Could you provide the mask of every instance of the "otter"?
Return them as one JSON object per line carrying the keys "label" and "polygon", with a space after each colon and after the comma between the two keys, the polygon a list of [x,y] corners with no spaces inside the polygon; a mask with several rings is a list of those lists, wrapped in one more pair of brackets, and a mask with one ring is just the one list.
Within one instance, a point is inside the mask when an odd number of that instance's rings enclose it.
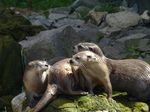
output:
{"label": "otter", "polygon": [[23,77],[23,81],[25,86],[25,91],[26,95],[29,100],[29,105],[30,107],[34,107],[36,105],[37,101],[35,98],[37,97],[41,97],[44,92],[45,92],[47,84],[47,77],[49,73],[50,67],[46,61],[36,60],[37,61],[32,61],[27,64]]}
{"label": "otter", "polygon": [[[47,77],[48,77],[46,90],[45,91],[42,97],[34,108],[33,111],[33,112],[37,112],[44,108],[47,104],[53,100],[60,94],[77,95],[84,95],[88,94],[88,92],[82,91],[75,91],[77,90],[79,86],[78,82],[82,82],[83,81],[78,81],[82,79],[80,75],[76,76],[74,74],[72,69],[73,69],[69,62],[70,58],[65,58],[67,59],[64,59],[55,63],[55,64],[50,67],[49,73]],[[74,71],[78,72],[78,68],[74,67]]]}
{"label": "otter", "polygon": [[93,52],[99,55],[106,64],[109,70],[110,75],[110,79],[112,86],[113,90],[120,91],[124,91],[126,92],[134,98],[135,98],[135,100],[145,101],[149,101],[150,99],[150,65],[144,61],[136,59],[131,59],[115,60],[105,57],[105,56],[102,51],[96,44],[92,43],[85,42],[83,43],[79,43],[79,44],[74,46],[73,48],[75,52],[79,52],[81,51],[88,50]]}
{"label": "otter", "polygon": [[94,95],[93,90],[96,86],[100,85],[101,86],[102,84],[105,88],[105,89],[108,93],[108,98],[109,102],[113,102],[112,95],[112,88],[109,77],[109,72],[107,66],[103,60],[102,61],[101,57],[94,53],[90,51],[83,51],[81,52],[80,52],[74,55],[70,61],[70,65],[71,64],[75,66],[80,66],[82,72],[84,77],[88,84],[88,89],[89,93]]}

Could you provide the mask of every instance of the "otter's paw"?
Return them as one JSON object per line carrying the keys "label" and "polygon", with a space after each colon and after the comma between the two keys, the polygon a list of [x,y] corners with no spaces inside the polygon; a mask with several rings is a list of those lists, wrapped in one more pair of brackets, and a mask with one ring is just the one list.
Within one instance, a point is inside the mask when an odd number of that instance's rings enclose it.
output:
{"label": "otter's paw", "polygon": [[109,103],[114,103],[114,102],[113,98],[108,98]]}
{"label": "otter's paw", "polygon": [[34,108],[38,102],[39,101],[35,100],[31,102],[30,101],[28,105],[30,106],[28,107]]}

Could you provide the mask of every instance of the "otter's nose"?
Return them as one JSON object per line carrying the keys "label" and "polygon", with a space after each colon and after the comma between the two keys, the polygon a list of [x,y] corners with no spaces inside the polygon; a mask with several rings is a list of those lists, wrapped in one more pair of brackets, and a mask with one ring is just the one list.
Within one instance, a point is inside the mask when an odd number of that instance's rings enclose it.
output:
{"label": "otter's nose", "polygon": [[46,64],[44,65],[47,67],[50,65]]}
{"label": "otter's nose", "polygon": [[73,46],[73,49],[75,49],[75,46]]}
{"label": "otter's nose", "polygon": [[72,58],[69,62],[71,65],[73,62]]}

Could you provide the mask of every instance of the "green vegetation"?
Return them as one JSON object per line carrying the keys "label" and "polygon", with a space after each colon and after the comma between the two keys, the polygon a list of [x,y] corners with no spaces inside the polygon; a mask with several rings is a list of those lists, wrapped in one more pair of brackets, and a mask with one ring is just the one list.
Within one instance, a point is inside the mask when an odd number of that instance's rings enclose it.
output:
{"label": "green vegetation", "polygon": [[29,8],[33,9],[31,8],[35,9],[44,10],[51,8],[61,7],[64,6],[68,6],[72,3],[73,3],[74,0],[0,0],[0,6],[11,7],[25,8]]}

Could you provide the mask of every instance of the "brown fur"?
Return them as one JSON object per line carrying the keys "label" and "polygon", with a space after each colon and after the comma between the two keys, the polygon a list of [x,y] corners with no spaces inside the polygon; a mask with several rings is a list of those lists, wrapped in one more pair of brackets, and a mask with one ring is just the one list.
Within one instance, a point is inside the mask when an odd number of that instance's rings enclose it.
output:
{"label": "brown fur", "polygon": [[34,98],[34,97],[38,97],[43,96],[41,95],[45,92],[47,84],[47,76],[49,73],[50,67],[46,61],[36,60],[37,61],[32,61],[28,63],[24,73],[23,80],[26,90],[26,95],[29,99],[30,103],[29,101],[29,105],[32,107],[35,106],[36,102]]}
{"label": "brown fur", "polygon": [[44,107],[50,102],[57,97],[58,94],[62,94],[77,95],[84,95],[89,93],[81,91],[76,91],[76,90],[78,87],[78,79],[80,76],[78,77],[77,75],[76,78],[72,70],[73,65],[72,67],[69,62],[70,58],[66,58],[68,59],[64,59],[60,61],[59,61],[52,66],[51,67],[50,74],[49,72],[48,78],[48,82],[46,90],[44,94],[40,100],[34,108],[33,112],[37,112],[41,110]]}
{"label": "brown fur", "polygon": [[126,91],[126,92],[134,97],[139,100],[144,101],[150,100],[150,65],[142,60],[134,59],[115,60],[105,57],[102,51],[97,45],[93,43],[89,43],[85,42],[86,43],[79,43],[79,44],[74,46],[74,51],[77,52],[83,51],[85,50],[89,50],[98,54],[107,65],[110,73],[110,79],[112,84],[113,90],[122,91]]}
{"label": "brown fur", "polygon": [[111,103],[113,101],[112,96],[112,88],[109,77],[109,72],[107,66],[103,60],[102,61],[101,57],[94,53],[90,51],[83,51],[78,53],[73,56],[73,59],[70,60],[70,63],[77,66],[80,66],[82,72],[88,84],[88,91],[92,94],[94,94],[93,91],[94,88],[99,85],[103,85],[105,88],[105,89],[108,93],[108,98]]}

